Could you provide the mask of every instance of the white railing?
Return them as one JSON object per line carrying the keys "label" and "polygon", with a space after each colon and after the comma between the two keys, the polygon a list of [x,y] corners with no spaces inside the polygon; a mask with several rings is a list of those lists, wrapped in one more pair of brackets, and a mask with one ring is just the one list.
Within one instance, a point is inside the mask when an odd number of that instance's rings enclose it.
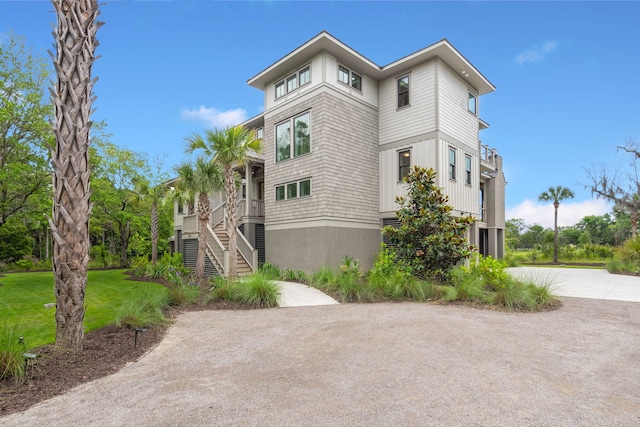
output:
{"label": "white railing", "polygon": [[225,276],[228,269],[228,252],[218,238],[213,230],[210,225],[207,225],[207,236],[206,234],[207,247],[214,259],[214,264],[216,264],[216,269],[218,269],[221,275]]}
{"label": "white railing", "polygon": [[485,145],[481,145],[481,158],[482,160],[490,163],[495,165],[495,162],[497,154],[497,150],[489,147],[490,146]]}
{"label": "white railing", "polygon": [[182,230],[183,234],[194,233],[198,233],[199,223],[197,216],[198,215],[184,215],[183,218]]}
{"label": "white railing", "polygon": [[251,267],[252,271],[256,270],[258,263],[258,250],[254,249],[243,234],[238,228],[237,231],[237,237],[236,241],[238,250],[249,266]]}
{"label": "white railing", "polygon": [[227,206],[223,203],[217,207],[211,212],[210,216],[210,220],[209,222],[212,228],[214,227],[223,221],[225,217],[225,210],[226,212],[225,206]]}
{"label": "white railing", "polygon": [[264,201],[260,200],[252,199],[251,202],[251,216],[260,217],[264,217],[265,213]]}

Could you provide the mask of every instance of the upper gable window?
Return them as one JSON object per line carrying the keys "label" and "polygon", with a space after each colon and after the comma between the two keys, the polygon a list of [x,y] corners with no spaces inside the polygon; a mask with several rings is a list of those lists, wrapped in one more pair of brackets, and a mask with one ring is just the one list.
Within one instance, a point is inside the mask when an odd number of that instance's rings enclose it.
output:
{"label": "upper gable window", "polygon": [[362,77],[354,72],[343,66],[339,65],[338,72],[338,81],[342,83],[350,86],[359,91],[362,91]]}
{"label": "upper gable window", "polygon": [[256,129],[256,139],[260,140],[263,139],[263,128],[261,127]]}
{"label": "upper gable window", "polygon": [[296,90],[298,88],[310,82],[310,66],[307,66],[289,76],[285,79],[280,81],[275,84],[276,94],[276,99]]}
{"label": "upper gable window", "polygon": [[410,105],[409,92],[409,76],[407,75],[402,77],[397,80],[398,84],[398,109],[405,106]]}
{"label": "upper gable window", "polygon": [[472,184],[472,160],[470,156],[466,155],[465,158],[465,182],[468,186]]}
{"label": "upper gable window", "polygon": [[477,113],[477,99],[475,95],[469,92],[468,97],[468,111],[474,114],[475,116]]}
{"label": "upper gable window", "polygon": [[456,149],[451,147],[449,149],[449,179],[454,180],[456,180]]}

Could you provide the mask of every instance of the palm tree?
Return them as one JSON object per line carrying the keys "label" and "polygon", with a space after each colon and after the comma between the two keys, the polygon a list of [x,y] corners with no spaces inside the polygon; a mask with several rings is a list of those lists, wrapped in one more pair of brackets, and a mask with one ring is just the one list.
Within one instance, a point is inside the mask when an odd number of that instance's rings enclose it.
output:
{"label": "palm tree", "polygon": [[94,52],[97,45],[96,34],[102,23],[96,21],[99,11],[97,0],[52,0],[57,16],[57,27],[54,33],[57,51],[54,61],[57,77],[55,88],[51,90],[55,112],[53,127],[57,146],[51,148],[53,172],[53,203],[52,216],[49,221],[54,241],[53,254],[53,267],[56,302],[56,346],[79,352],[83,346],[83,322],[85,310],[84,304],[90,243],[88,230],[91,207],[90,196],[89,137],[93,99],[92,90],[96,79],[91,80],[91,70],[95,57]]}
{"label": "palm tree", "polygon": [[223,184],[222,172],[218,164],[209,160],[203,156],[199,156],[194,163],[188,162],[183,162],[174,169],[178,175],[176,186],[176,190],[180,193],[187,195],[186,197],[197,196],[198,200],[196,209],[199,222],[198,248],[195,271],[196,278],[205,279],[206,235],[206,230],[208,223],[211,209],[209,199],[209,194],[222,188]]}
{"label": "palm tree", "polygon": [[558,208],[562,200],[574,198],[574,193],[570,189],[560,186],[555,187],[549,187],[549,189],[538,196],[538,201],[552,201],[555,210],[554,215],[554,249],[553,262],[558,263]]}
{"label": "palm tree", "polygon": [[153,185],[146,180],[136,182],[137,192],[137,196],[140,198],[148,198],[151,202],[151,215],[150,234],[152,246],[152,256],[151,261],[154,266],[157,262],[158,257],[157,253],[159,233],[159,217],[158,206],[167,193],[168,191],[168,187],[162,183]]}
{"label": "palm tree", "polygon": [[234,167],[249,165],[252,153],[259,153],[261,140],[256,139],[255,132],[241,125],[221,129],[205,130],[204,137],[196,133],[189,137],[185,138],[188,143],[187,151],[191,153],[201,149],[212,161],[221,165],[224,170],[224,182],[227,216],[227,232],[229,239],[229,269],[228,276],[230,280],[234,280],[237,275],[236,208],[237,188],[234,173]]}

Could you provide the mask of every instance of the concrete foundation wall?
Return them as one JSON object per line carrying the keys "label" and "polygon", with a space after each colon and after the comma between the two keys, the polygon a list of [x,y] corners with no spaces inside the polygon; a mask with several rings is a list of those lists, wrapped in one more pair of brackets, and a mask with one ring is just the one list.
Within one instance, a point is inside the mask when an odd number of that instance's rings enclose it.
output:
{"label": "concrete foundation wall", "polygon": [[275,230],[266,230],[266,261],[277,265],[281,268],[299,269],[308,272],[316,271],[323,266],[337,267],[346,256],[359,259],[362,271],[367,271],[372,266],[381,241],[381,229],[351,228],[328,226],[326,227],[311,227]]}

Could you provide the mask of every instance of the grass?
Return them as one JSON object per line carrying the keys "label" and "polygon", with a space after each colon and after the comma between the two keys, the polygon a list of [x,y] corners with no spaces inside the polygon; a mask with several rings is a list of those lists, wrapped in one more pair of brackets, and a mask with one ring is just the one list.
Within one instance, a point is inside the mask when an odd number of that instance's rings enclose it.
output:
{"label": "grass", "polygon": [[218,292],[226,293],[226,299],[235,302],[253,307],[264,307],[269,308],[278,306],[278,297],[280,290],[279,286],[270,280],[267,275],[261,273],[257,273],[241,279],[234,283],[228,285],[227,290],[222,287],[218,287],[223,290]]}
{"label": "grass", "polygon": [[116,314],[115,325],[121,327],[129,327],[134,328],[145,327],[162,324],[166,322],[166,318],[164,312],[169,304],[169,296],[167,293],[157,292],[154,289],[146,288],[141,290],[123,303]]}
{"label": "grass", "polygon": [[13,377],[16,382],[20,382],[25,376],[27,367],[27,363],[23,354],[25,350],[21,337],[18,331],[20,329],[16,324],[10,327],[5,323],[0,334],[0,379],[9,377]]}
{"label": "grass", "polygon": [[[46,303],[55,303],[55,297],[53,292],[54,280],[51,272],[39,272],[37,273],[18,273],[8,274],[0,278],[0,316],[9,328],[17,328],[16,334],[24,337],[27,348],[32,348],[51,343],[55,340],[55,307],[45,308]],[[89,271],[85,302],[86,310],[84,322],[85,332],[103,327],[114,322],[117,312],[124,303],[142,292],[148,292],[152,294],[166,294],[167,290],[161,285],[153,283],[127,281],[122,269]]]}

